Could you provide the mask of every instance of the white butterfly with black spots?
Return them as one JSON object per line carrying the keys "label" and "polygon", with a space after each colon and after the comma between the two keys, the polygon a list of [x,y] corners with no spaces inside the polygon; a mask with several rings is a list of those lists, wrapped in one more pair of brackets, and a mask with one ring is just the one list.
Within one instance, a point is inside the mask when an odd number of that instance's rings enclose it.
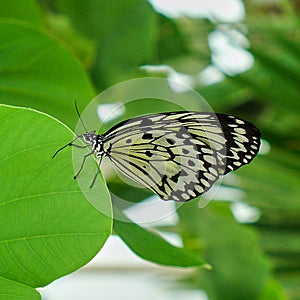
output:
{"label": "white butterfly with black spots", "polygon": [[[81,166],[74,178],[78,176],[83,168],[86,158],[92,155],[99,159],[99,169],[103,157],[107,156],[116,168],[132,180],[151,190],[163,200],[188,201],[202,194],[210,189],[212,185],[219,177],[239,168],[243,165],[250,163],[257,154],[260,146],[260,130],[251,123],[245,120],[229,115],[206,112],[169,112],[145,115],[126,120],[118,124],[103,134],[98,134],[94,131],[84,133],[57,151],[52,157],[67,146],[74,146],[82,148],[90,147],[90,152],[85,155]],[[76,139],[82,139],[86,146],[73,144]],[[94,184],[98,171],[92,181],[91,188]]]}

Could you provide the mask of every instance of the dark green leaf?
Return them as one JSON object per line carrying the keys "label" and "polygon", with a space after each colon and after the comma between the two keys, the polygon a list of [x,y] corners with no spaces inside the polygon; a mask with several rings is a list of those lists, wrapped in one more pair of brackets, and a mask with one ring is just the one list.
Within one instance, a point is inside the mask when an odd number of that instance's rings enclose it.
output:
{"label": "dark green leaf", "polygon": [[58,7],[69,16],[77,29],[88,37],[96,41],[97,45],[95,63],[92,69],[92,77],[97,86],[102,87],[128,78],[133,71],[147,60],[151,53],[154,45],[156,30],[156,14],[148,2],[138,0],[116,1],[107,0],[97,1],[84,0],[75,2],[70,0],[57,0]]}
{"label": "dark green leaf", "polygon": [[[141,257],[152,262],[164,265],[186,267],[204,266],[205,262],[190,252],[186,251],[185,249],[176,247],[170,244],[157,234],[141,227],[131,221],[119,212],[115,212],[114,225],[114,229],[116,232],[128,246],[131,250]],[[127,221],[121,221],[118,219],[125,220]]]}
{"label": "dark green leaf", "polygon": [[159,19],[159,23],[158,25],[160,30],[159,31],[157,41],[157,53],[155,53],[154,61],[159,64],[164,63],[166,60],[187,54],[186,44],[182,35],[175,21],[164,16],[160,14]]}
{"label": "dark green leaf", "polygon": [[0,6],[0,18],[12,18],[21,20],[32,24],[33,25],[40,26],[42,23],[42,16],[38,6],[35,0],[21,0],[23,1],[15,0],[12,0],[8,1],[1,1]]}
{"label": "dark green leaf", "polygon": [[32,28],[20,23],[11,21],[0,21],[0,38],[2,46],[0,50],[0,95],[2,103],[31,107],[50,114],[72,127],[77,123],[77,118],[74,107],[74,100],[81,104],[82,108],[93,96],[92,88],[89,80],[77,60],[61,45],[40,31]]}

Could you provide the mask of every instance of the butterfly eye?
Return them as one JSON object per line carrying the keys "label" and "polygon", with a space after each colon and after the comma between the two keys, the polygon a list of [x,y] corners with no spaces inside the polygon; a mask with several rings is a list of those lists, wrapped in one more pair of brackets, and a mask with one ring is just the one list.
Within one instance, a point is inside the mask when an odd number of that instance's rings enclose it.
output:
{"label": "butterfly eye", "polygon": [[91,139],[89,135],[85,134],[84,136],[83,134],[83,138],[85,142],[90,142]]}

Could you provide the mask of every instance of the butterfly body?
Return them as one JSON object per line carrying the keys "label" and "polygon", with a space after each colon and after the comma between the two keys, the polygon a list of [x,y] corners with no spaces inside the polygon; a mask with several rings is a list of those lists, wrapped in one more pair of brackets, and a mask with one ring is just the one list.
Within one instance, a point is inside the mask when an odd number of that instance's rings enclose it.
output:
{"label": "butterfly body", "polygon": [[[115,167],[122,173],[134,181],[151,190],[164,200],[188,201],[206,192],[220,176],[237,169],[241,166],[250,162],[258,153],[260,142],[260,131],[251,123],[242,119],[227,115],[207,112],[168,112],[141,116],[124,121],[116,125],[102,135],[94,131],[85,133],[79,136],[87,146],[91,146],[91,151],[87,156],[93,154],[100,159],[99,166],[103,157],[107,156]],[[79,171],[75,177],[79,175]]]}
{"label": "butterfly body", "polygon": [[108,154],[107,151],[104,150],[103,143],[103,136],[99,134],[96,133],[96,131],[92,131],[82,134],[81,136],[85,144],[91,146],[91,152],[98,158],[100,158]]}

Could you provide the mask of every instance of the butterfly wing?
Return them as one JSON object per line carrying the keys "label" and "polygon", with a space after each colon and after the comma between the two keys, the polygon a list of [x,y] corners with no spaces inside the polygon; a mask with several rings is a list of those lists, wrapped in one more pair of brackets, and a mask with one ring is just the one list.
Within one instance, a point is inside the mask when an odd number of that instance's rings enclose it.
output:
{"label": "butterfly wing", "polygon": [[[253,125],[243,120],[225,115],[216,115],[212,113],[186,112],[170,112],[143,116],[131,119],[118,124],[107,132],[104,136],[104,148],[109,149],[108,157],[119,170],[134,181],[150,189],[164,200],[187,201],[194,198],[208,190],[217,179],[222,175],[241,166],[242,164],[249,163],[258,151],[259,144],[259,133]],[[256,145],[256,149],[250,147]]]}
{"label": "butterfly wing", "polygon": [[236,170],[242,166],[242,165],[249,164],[257,154],[259,152],[260,144],[260,139],[261,135],[260,130],[256,127],[250,122],[233,116],[222,114],[216,114],[219,120],[224,136],[226,140],[226,154],[223,159],[225,162],[225,169],[224,175],[231,171]]}

